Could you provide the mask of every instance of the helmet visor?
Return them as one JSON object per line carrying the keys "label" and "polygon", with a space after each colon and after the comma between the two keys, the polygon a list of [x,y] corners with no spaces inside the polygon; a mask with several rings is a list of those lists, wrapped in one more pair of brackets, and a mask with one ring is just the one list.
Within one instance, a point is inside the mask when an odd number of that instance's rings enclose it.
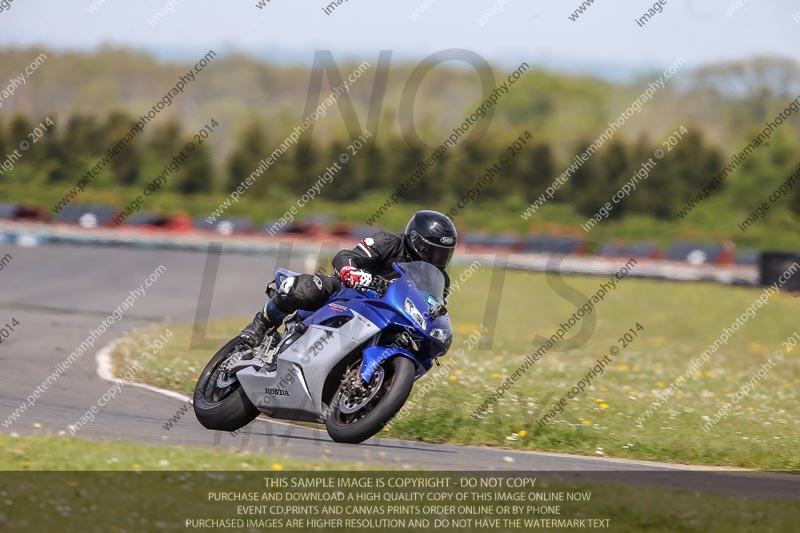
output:
{"label": "helmet visor", "polygon": [[455,246],[448,246],[438,245],[427,240],[415,231],[413,231],[409,237],[411,246],[418,256],[420,260],[427,262],[439,268],[443,268],[447,267],[455,250]]}

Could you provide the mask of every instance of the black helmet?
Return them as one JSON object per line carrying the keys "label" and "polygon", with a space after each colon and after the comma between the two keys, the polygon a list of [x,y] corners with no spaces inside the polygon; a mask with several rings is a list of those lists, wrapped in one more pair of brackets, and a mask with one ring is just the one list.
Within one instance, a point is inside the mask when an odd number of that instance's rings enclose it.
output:
{"label": "black helmet", "polygon": [[457,231],[452,221],[442,213],[429,210],[423,210],[415,213],[411,218],[405,230],[406,241],[410,254],[417,260],[428,262],[441,269],[447,267],[454,252],[457,242]]}

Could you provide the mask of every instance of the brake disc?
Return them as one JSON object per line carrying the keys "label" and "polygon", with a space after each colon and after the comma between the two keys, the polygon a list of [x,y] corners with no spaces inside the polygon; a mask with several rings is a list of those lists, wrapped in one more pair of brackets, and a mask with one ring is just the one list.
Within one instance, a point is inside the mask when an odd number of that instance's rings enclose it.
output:
{"label": "brake disc", "polygon": [[[379,366],[376,370],[370,383],[368,389],[361,394],[359,391],[355,391],[350,387],[344,391],[343,397],[339,404],[339,409],[342,414],[352,414],[358,411],[368,404],[375,396],[382,386],[384,379],[384,372],[383,368]],[[349,396],[352,393],[357,393],[356,397]],[[349,379],[358,379],[357,373],[354,377]]]}

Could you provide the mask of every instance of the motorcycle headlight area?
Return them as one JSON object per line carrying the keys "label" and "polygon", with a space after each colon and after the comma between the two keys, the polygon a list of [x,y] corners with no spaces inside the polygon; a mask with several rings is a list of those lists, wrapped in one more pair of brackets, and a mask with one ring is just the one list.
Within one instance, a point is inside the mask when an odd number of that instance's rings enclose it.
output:
{"label": "motorcycle headlight area", "polygon": [[445,329],[439,328],[434,328],[430,333],[432,337],[446,344],[448,340],[452,337]]}
{"label": "motorcycle headlight area", "polygon": [[404,304],[404,310],[416,323],[423,330],[427,329],[427,323],[423,315],[409,298],[406,298]]}

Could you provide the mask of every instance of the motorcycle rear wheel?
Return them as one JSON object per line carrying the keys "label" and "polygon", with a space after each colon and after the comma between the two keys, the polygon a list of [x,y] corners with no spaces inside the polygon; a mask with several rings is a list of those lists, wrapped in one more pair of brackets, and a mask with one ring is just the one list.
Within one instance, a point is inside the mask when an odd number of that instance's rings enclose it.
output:
{"label": "motorcycle rear wheel", "polygon": [[[239,381],[228,376],[219,376],[223,371],[221,367],[229,358],[237,345],[241,344],[241,339],[236,337],[223,346],[212,358],[206,366],[198,379],[193,396],[193,405],[195,414],[199,422],[208,429],[223,431],[234,431],[248,424],[258,416],[259,412],[246,396]],[[220,387],[220,382],[231,382],[228,386]]]}
{"label": "motorcycle rear wheel", "polygon": [[[360,443],[378,433],[400,410],[409,396],[415,380],[415,364],[409,359],[402,356],[396,356],[389,360],[383,362],[366,389],[372,394],[362,406],[363,399],[352,399],[349,383],[352,378],[361,379],[356,375],[347,374],[333,398],[326,417],[326,428],[333,441],[347,443]],[[356,365],[353,372],[357,374],[360,365]],[[372,387],[378,389],[373,392]]]}

